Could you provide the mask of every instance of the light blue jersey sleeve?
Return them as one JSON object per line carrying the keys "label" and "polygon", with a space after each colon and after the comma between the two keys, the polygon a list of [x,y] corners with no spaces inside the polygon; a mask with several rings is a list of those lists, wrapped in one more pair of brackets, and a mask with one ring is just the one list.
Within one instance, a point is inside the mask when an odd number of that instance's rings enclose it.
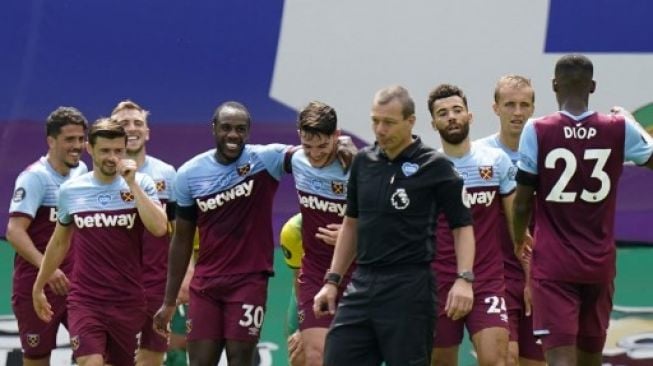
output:
{"label": "light blue jersey sleeve", "polygon": [[38,174],[30,171],[26,171],[19,175],[16,181],[14,190],[10,206],[9,212],[12,213],[18,212],[26,214],[34,218],[38,209],[42,202],[45,195],[45,188],[46,188]]}
{"label": "light blue jersey sleeve", "polygon": [[286,153],[291,147],[290,145],[278,144],[270,144],[266,145],[262,145],[258,153],[259,157],[263,163],[270,175],[279,181],[284,173],[284,162]]}
{"label": "light blue jersey sleeve", "polygon": [[137,173],[140,177],[139,184],[142,189],[149,199],[155,202],[160,202],[159,197],[158,199],[158,194],[155,183],[151,177],[145,174]]}
{"label": "light blue jersey sleeve", "polygon": [[60,188],[57,206],[57,218],[59,222],[63,225],[69,225],[72,221],[72,216],[70,212],[69,202],[70,204],[68,184],[64,183]]}
{"label": "light blue jersey sleeve", "polygon": [[653,153],[653,138],[636,122],[626,118],[625,123],[625,133],[624,156],[624,161],[631,161],[639,165],[645,164],[650,158]]}
{"label": "light blue jersey sleeve", "polygon": [[172,195],[176,201],[178,206],[185,207],[193,206],[194,202],[189,186],[187,178],[187,174],[188,170],[182,167],[177,173],[174,181],[173,186]]}
{"label": "light blue jersey sleeve", "polygon": [[516,165],[519,169],[532,174],[538,174],[538,168],[537,163],[538,155],[537,157],[538,147],[537,138],[533,120],[528,120],[522,131],[519,144],[519,160]]}
{"label": "light blue jersey sleeve", "polygon": [[515,179],[516,171],[516,167],[512,163],[509,157],[504,151],[497,149],[499,153],[497,162],[499,170],[501,173],[499,187],[500,194],[509,194],[515,190],[516,184]]}
{"label": "light blue jersey sleeve", "polygon": [[171,186],[167,188],[167,189],[169,193],[168,201],[171,202],[176,202],[175,193],[174,186],[175,188],[175,181],[176,173],[175,169],[171,166],[170,165],[170,169],[166,171],[166,179],[165,177],[166,182]]}

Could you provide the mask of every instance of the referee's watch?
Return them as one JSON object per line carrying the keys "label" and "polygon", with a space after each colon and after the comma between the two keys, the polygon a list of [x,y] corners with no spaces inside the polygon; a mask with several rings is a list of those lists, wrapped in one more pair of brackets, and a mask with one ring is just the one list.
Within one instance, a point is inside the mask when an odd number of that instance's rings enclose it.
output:
{"label": "referee's watch", "polygon": [[332,272],[328,269],[324,277],[324,284],[328,284],[329,283],[334,285],[338,288],[341,282],[342,278],[342,276],[336,272]]}
{"label": "referee's watch", "polygon": [[467,282],[469,283],[473,283],[475,279],[474,273],[472,271],[468,270],[460,272],[457,274],[457,278],[462,279]]}

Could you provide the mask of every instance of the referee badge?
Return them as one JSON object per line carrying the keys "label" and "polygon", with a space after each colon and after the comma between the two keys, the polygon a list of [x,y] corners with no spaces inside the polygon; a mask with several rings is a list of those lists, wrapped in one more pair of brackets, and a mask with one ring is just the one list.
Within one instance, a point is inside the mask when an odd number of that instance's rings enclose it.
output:
{"label": "referee badge", "polygon": [[493,166],[489,165],[491,166],[478,166],[479,174],[482,179],[487,181],[492,179],[493,175]]}
{"label": "referee badge", "polygon": [[401,167],[403,174],[407,177],[408,177],[414,174],[418,171],[419,167],[419,165],[414,163],[406,162],[404,163],[403,163]]}
{"label": "referee badge", "polygon": [[392,194],[391,199],[391,203],[394,208],[398,210],[402,210],[406,209],[409,205],[410,204],[410,200],[406,191],[404,188],[399,188]]}

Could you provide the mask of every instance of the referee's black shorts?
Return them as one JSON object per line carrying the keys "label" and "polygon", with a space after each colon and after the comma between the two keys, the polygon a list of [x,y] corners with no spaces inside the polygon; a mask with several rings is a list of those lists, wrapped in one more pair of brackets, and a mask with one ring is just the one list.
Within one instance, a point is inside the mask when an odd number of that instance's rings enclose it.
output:
{"label": "referee's black shorts", "polygon": [[334,319],[326,339],[324,358],[326,366],[369,365],[378,365],[384,361],[387,366],[430,365],[435,316],[436,302],[433,273],[429,263],[422,264],[400,265],[385,267],[358,266],[355,271],[342,299],[339,303]]}

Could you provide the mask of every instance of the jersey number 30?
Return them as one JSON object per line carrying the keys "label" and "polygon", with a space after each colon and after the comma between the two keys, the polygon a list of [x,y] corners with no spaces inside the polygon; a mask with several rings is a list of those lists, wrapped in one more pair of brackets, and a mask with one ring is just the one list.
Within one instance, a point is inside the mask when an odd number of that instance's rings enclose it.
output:
{"label": "jersey number 30", "polygon": [[[563,203],[570,203],[575,201],[577,196],[577,192],[569,191],[565,191],[565,189],[573,177],[577,170],[577,160],[574,154],[570,150],[563,148],[556,148],[548,153],[545,159],[545,167],[549,169],[554,169],[558,160],[562,159],[565,165],[562,173],[558,180],[552,188],[545,200],[549,201]],[[580,199],[586,202],[592,203],[599,202],[605,199],[610,191],[611,185],[611,181],[609,175],[603,170],[611,153],[611,149],[587,149],[584,153],[583,160],[596,160],[590,176],[600,181],[600,188],[596,191],[592,192],[584,189],[580,192]]]}

